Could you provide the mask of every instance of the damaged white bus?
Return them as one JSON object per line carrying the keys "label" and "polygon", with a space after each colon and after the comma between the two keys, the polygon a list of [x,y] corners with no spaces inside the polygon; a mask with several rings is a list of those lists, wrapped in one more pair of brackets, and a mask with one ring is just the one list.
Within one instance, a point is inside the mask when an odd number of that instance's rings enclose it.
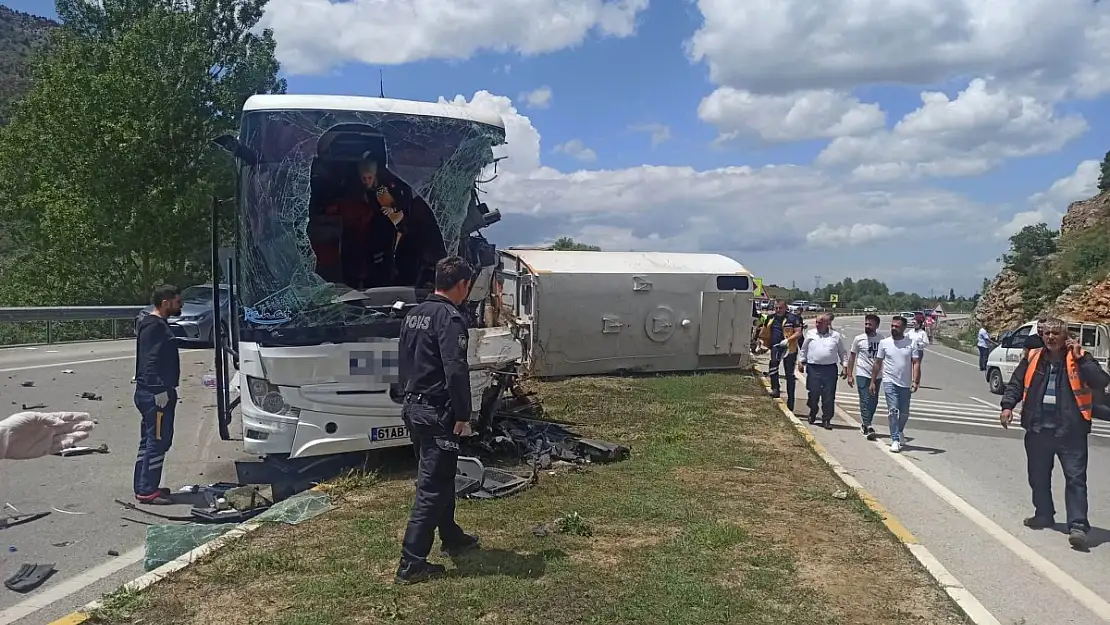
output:
{"label": "damaged white bus", "polygon": [[[472,321],[470,355],[475,408],[495,395],[521,351],[507,328],[483,328],[481,305],[489,291],[497,260],[497,250],[478,233],[501,217],[478,199],[479,177],[498,160],[494,151],[506,141],[502,118],[455,105],[366,97],[290,95],[255,95],[245,103],[239,136],[216,141],[235,156],[238,169],[234,259],[223,268],[234,276],[238,294],[230,345],[237,364],[244,451],[261,457],[296,459],[409,445],[396,392],[397,342],[402,316],[431,292],[434,262],[450,253],[464,256],[481,272],[475,282],[467,309]],[[231,415],[226,390],[221,390],[221,420]]]}

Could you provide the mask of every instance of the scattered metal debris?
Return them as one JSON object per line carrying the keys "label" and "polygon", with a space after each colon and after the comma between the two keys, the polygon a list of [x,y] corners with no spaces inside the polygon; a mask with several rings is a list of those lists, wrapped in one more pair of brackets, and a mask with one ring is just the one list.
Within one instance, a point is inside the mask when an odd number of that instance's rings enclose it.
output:
{"label": "scattered metal debris", "polygon": [[8,503],[6,507],[16,510],[14,514],[2,517],[0,517],[0,530],[31,522],[45,517],[50,515],[51,511],[46,511],[26,514],[21,513]]}
{"label": "scattered metal debris", "polygon": [[459,457],[455,482],[456,496],[462,498],[487,499],[508,497],[521,491],[535,484],[537,480],[537,472],[534,466],[530,477],[522,477],[501,469],[485,467],[479,459],[474,457]]}
{"label": "scattered metal debris", "polygon": [[103,443],[96,447],[78,446],[64,449],[54,455],[65,457],[81,455],[85,455],[93,453],[106,454],[110,453],[110,449],[106,443]]}
{"label": "scattered metal debris", "polygon": [[103,401],[103,396],[95,394],[96,393],[85,391],[87,392],[83,392],[79,395],[82,399],[86,399],[94,401]]}
{"label": "scattered metal debris", "polygon": [[23,564],[15,574],[4,582],[5,587],[15,592],[24,593],[35,589],[48,579],[56,570],[55,565],[51,564]]}
{"label": "scattered metal debris", "polygon": [[28,381],[23,381],[21,384],[22,387],[33,387],[35,384],[35,382],[31,380],[26,380]]}
{"label": "scattered metal debris", "polygon": [[70,369],[69,369],[62,370],[62,373],[65,374],[74,374],[75,372],[74,370]]}
{"label": "scattered metal debris", "polygon": [[115,550],[107,550],[107,555],[115,557],[119,557],[119,552]]}
{"label": "scattered metal debris", "polygon": [[45,404],[39,403],[32,405],[22,404],[22,410],[26,411],[31,410],[40,410],[45,408],[48,406]]}
{"label": "scattered metal debris", "polygon": [[52,511],[63,514],[72,515],[85,515],[89,512],[74,511],[61,509],[57,507],[52,507]]}

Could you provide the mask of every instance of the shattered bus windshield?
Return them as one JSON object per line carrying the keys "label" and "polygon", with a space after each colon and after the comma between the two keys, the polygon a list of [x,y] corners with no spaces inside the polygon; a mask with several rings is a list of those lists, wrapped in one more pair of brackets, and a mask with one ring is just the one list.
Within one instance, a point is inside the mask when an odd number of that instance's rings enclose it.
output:
{"label": "shattered bus windshield", "polygon": [[504,142],[504,129],[463,119],[382,112],[283,110],[245,113],[239,141],[254,153],[256,163],[243,165],[240,176],[239,213],[240,298],[247,340],[337,341],[384,335],[395,293],[431,288],[435,262],[456,250],[478,176],[494,159],[492,147]]}

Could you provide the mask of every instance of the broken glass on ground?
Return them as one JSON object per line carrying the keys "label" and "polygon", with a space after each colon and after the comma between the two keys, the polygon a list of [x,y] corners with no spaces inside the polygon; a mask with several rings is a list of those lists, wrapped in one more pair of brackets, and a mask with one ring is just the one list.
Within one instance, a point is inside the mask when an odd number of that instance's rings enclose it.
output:
{"label": "broken glass on ground", "polygon": [[[154,525],[147,528],[145,570],[150,571],[171,561],[230,531],[235,526],[231,524],[191,523],[174,525]],[[333,505],[326,493],[307,491],[274,504],[253,518],[252,523],[262,523],[271,522],[296,525],[316,517],[332,509]]]}

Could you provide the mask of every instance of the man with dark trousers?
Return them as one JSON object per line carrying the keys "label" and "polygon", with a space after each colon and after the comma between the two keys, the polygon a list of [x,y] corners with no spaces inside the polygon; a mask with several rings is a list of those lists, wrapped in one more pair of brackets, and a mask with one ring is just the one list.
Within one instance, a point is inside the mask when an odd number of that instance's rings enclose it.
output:
{"label": "man with dark trousers", "polygon": [[1028,355],[1020,361],[1007,385],[1001,403],[1000,424],[1007,429],[1013,420],[1013,409],[1020,400],[1022,404],[1020,423],[1025,432],[1028,478],[1032,493],[1034,515],[1023,520],[1024,525],[1034,530],[1055,526],[1055,511],[1051,489],[1054,460],[1059,458],[1065,479],[1065,504],[1070,544],[1077,550],[1087,550],[1089,533],[1087,483],[1088,445],[1095,398],[1102,398],[1110,377],[1078,343],[1068,338],[1066,325],[1058,319],[1050,318],[1037,323],[1045,347],[1030,349]]}
{"label": "man with dark trousers", "polygon": [[771,397],[780,398],[779,368],[781,363],[786,381],[787,407],[790,411],[794,411],[796,381],[795,374],[795,367],[798,357],[798,352],[803,336],[804,321],[799,315],[789,312],[785,300],[780,299],[775,302],[775,313],[765,322],[762,334],[765,339],[765,346],[770,349],[769,375],[771,386]]}
{"label": "man with dark trousers", "polygon": [[180,294],[175,286],[163,285],[154,290],[152,297],[153,311],[138,322],[134,402],[141,415],[140,444],[134,472],[134,497],[140,503],[162,505],[173,503],[169,500],[170,490],[160,487],[165,457],[172,444],[175,412],[180,374],[180,362],[178,348],[167,319],[180,314],[182,305]]}
{"label": "man with dark trousers", "polygon": [[468,434],[471,415],[471,390],[467,357],[468,328],[458,307],[466,299],[474,271],[462,257],[452,256],[439,261],[435,268],[435,292],[409,312],[402,322],[400,337],[399,383],[403,394],[402,416],[418,457],[417,493],[403,541],[401,560],[394,579],[399,585],[417,582],[446,573],[445,566],[427,562],[437,528],[444,554],[453,558],[478,546],[478,538],[465,533],[455,521],[455,483],[460,437]]}

